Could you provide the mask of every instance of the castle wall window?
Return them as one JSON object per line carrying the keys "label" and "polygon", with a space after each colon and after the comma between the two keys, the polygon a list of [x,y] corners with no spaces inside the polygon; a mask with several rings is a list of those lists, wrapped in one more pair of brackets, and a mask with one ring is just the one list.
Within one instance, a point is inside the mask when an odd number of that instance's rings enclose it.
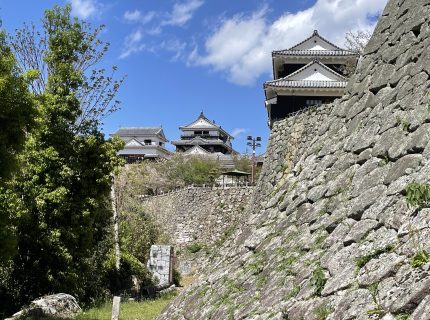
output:
{"label": "castle wall window", "polygon": [[322,104],[322,100],[317,100],[309,99],[307,100],[306,101],[306,106],[321,106]]}

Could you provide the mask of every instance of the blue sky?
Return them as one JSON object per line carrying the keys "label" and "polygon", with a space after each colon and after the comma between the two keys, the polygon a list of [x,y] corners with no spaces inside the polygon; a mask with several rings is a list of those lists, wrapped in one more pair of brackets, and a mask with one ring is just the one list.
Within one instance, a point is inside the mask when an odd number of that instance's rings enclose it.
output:
{"label": "blue sky", "polygon": [[42,1],[26,0],[1,0],[0,5],[0,17],[7,32],[12,33],[25,22],[34,22],[39,24],[45,10],[56,4],[72,3],[73,14],[96,25],[105,24],[106,28],[102,35],[103,39],[111,43],[111,47],[104,60],[104,64],[118,66],[118,74],[127,76],[117,98],[122,101],[122,109],[105,120],[103,131],[108,135],[120,127],[135,126],[162,126],[169,140],[176,140],[180,134],[178,127],[192,122],[202,110],[208,118],[213,120],[236,137],[233,144],[237,151],[246,152],[246,135],[263,136],[263,146],[258,152],[264,151],[269,133],[264,103],[263,82],[271,79],[271,51],[287,48],[309,36],[315,28],[321,34],[342,47],[346,31],[374,28],[375,18],[383,9],[387,0],[199,0],[46,0]]}

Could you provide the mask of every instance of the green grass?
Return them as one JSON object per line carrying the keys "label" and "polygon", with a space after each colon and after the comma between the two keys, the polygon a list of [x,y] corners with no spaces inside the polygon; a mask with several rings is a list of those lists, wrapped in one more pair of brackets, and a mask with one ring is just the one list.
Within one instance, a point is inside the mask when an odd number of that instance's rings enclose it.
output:
{"label": "green grass", "polygon": [[[146,300],[139,302],[125,302],[121,303],[120,310],[120,320],[151,320],[156,318],[167,305],[175,297],[172,295],[167,295],[157,299],[151,300]],[[110,301],[99,307],[86,310],[80,314],[74,319],[78,320],[111,320],[111,314],[112,302]]]}

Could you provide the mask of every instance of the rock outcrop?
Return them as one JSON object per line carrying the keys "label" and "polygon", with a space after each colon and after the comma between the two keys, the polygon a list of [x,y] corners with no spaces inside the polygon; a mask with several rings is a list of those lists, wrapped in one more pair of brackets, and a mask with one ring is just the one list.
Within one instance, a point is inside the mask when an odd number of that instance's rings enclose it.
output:
{"label": "rock outcrop", "polygon": [[430,114],[428,93],[430,68],[430,0],[390,0],[387,5],[343,98],[321,108],[308,110],[294,117],[275,123],[270,139],[266,162],[251,204],[238,228],[207,266],[199,280],[179,295],[158,319],[380,319],[430,319],[430,263],[426,253],[430,252],[430,210],[425,205],[414,207],[408,205],[405,198],[406,188],[413,183],[430,184]]}

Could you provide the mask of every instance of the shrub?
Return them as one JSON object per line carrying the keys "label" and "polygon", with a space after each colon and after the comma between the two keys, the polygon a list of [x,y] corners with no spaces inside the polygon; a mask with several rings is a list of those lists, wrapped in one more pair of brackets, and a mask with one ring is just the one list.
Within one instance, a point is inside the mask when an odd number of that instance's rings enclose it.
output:
{"label": "shrub", "polygon": [[136,276],[142,283],[142,286],[149,286],[155,284],[153,280],[151,275],[144,264],[132,255],[125,252],[121,252],[120,270],[118,272],[115,267],[115,257],[113,253],[109,255],[107,260],[104,263],[104,267],[106,271],[106,277],[108,288],[111,293],[115,294],[131,288],[132,286],[132,276]]}
{"label": "shrub", "polygon": [[174,285],[178,287],[179,286],[181,286],[181,282],[182,278],[180,273],[174,266],[173,271],[173,281]]}

